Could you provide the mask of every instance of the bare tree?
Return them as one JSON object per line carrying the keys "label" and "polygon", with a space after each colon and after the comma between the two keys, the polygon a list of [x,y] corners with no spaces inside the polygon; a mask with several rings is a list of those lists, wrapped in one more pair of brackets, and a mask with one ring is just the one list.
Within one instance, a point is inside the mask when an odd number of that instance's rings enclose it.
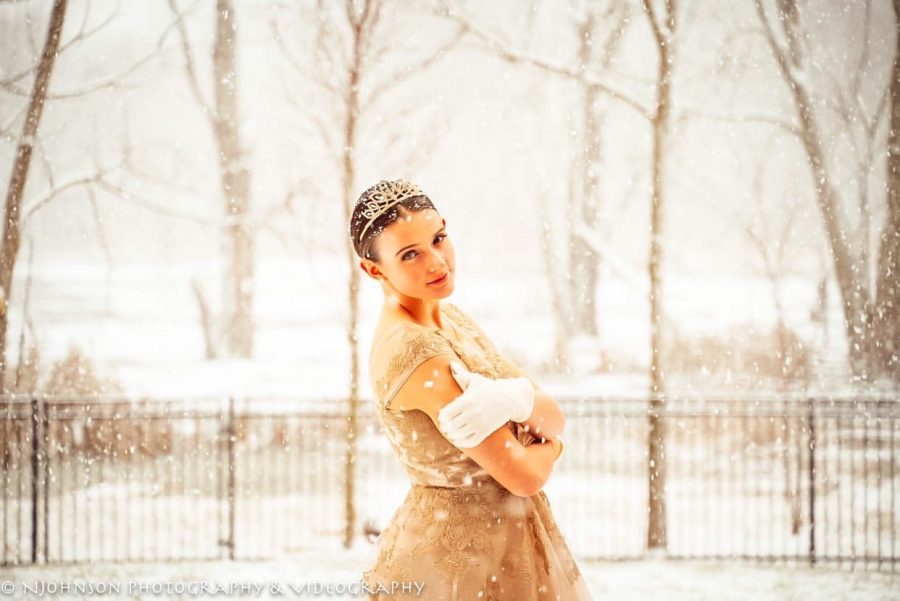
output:
{"label": "bare tree", "polygon": [[18,144],[5,203],[5,221],[3,241],[0,250],[0,317],[0,385],[5,391],[6,353],[6,338],[9,318],[8,301],[11,297],[13,276],[20,245],[20,211],[35,142],[56,58],[58,54],[61,34],[67,10],[67,0],[55,0],[50,16],[47,34],[35,76],[21,135]]}
{"label": "bare tree", "polygon": [[[573,214],[578,214],[588,228],[596,232],[600,226],[598,217],[602,202],[600,180],[603,163],[602,132],[607,113],[601,102],[606,98],[596,86],[580,82],[582,89],[582,124],[581,159],[576,163],[577,177],[581,184],[579,194],[572,196],[571,203],[579,205],[569,208]],[[583,239],[575,233],[574,228],[569,221],[568,234],[569,263],[572,276],[568,281],[566,319],[569,336],[579,330],[595,336],[599,333],[596,320],[596,296],[600,258]],[[630,6],[624,2],[611,2],[601,14],[595,14],[594,6],[588,6],[583,18],[577,26],[579,44],[577,62],[600,72],[608,72],[616,55],[630,18]],[[611,23],[604,40],[601,25]],[[558,291],[560,287],[551,285],[551,290]]]}
{"label": "bare tree", "polygon": [[[359,147],[370,132],[388,139],[394,134],[381,125],[381,131],[371,132],[372,115],[379,115],[383,98],[437,63],[462,37],[462,30],[452,31],[447,38],[426,49],[418,56],[406,54],[391,72],[384,74],[377,67],[396,41],[392,33],[393,22],[386,10],[400,7],[383,0],[346,0],[343,5],[316,0],[312,15],[302,6],[297,7],[299,20],[305,26],[311,17],[315,22],[312,56],[305,55],[306,48],[299,49],[288,43],[283,19],[271,24],[283,56],[305,88],[313,87],[328,98],[328,115],[317,113],[308,106],[297,105],[298,112],[312,124],[322,143],[340,166],[337,185],[340,192],[343,223],[349,223],[354,205],[357,182]],[[351,355],[350,388],[348,404],[344,483],[345,515],[344,545],[350,547],[356,532],[355,487],[355,465],[359,400],[360,350],[358,331],[359,325],[358,295],[361,275],[357,266],[358,259],[350,241],[345,234],[345,251],[350,277],[348,289],[349,319],[347,326],[347,339]],[[401,122],[411,109],[402,106],[390,119],[384,119],[384,123]],[[407,167],[425,154],[418,148],[415,154],[397,157]]]}
{"label": "bare tree", "polygon": [[782,293],[782,279],[788,269],[790,244],[797,218],[799,207],[795,193],[779,197],[779,211],[773,216],[766,208],[765,172],[769,153],[763,152],[758,160],[752,182],[750,194],[752,201],[746,204],[756,214],[739,216],[740,228],[761,260],[763,274],[769,282],[771,296],[776,318],[775,331],[776,345],[781,371],[776,384],[782,395],[782,427],[788,438],[784,441],[785,451],[782,455],[785,500],[791,520],[791,531],[796,534],[801,526],[801,498],[799,486],[801,469],[799,464],[802,458],[803,437],[796,437],[791,445],[790,432],[798,430],[797,418],[788,411],[788,392],[797,374],[803,371],[797,369],[796,345],[789,333]]}
{"label": "bare tree", "polygon": [[[896,348],[896,327],[874,328],[877,314],[889,316],[892,310],[889,303],[875,309],[877,294],[871,281],[868,249],[870,245],[869,221],[871,212],[867,188],[877,129],[884,103],[880,103],[871,116],[867,115],[860,99],[861,64],[850,83],[851,89],[845,93],[836,81],[832,94],[838,109],[838,116],[848,128],[861,127],[864,147],[854,142],[859,159],[858,167],[860,183],[857,200],[863,216],[859,235],[848,235],[846,223],[842,216],[843,199],[828,166],[828,155],[825,128],[816,115],[815,92],[810,74],[815,62],[803,37],[808,34],[802,29],[800,5],[790,0],[776,0],[777,22],[767,12],[761,0],[754,0],[755,9],[762,24],[766,41],[789,92],[796,116],[795,132],[803,147],[813,178],[814,194],[822,221],[842,302],[846,334],[849,345],[849,364],[854,374],[864,379],[887,371],[893,352],[874,352],[878,349]],[[879,267],[877,287],[886,290],[880,296],[887,303],[896,289],[896,271],[882,271]],[[882,243],[880,263],[896,262],[896,252],[892,252],[892,236],[881,236],[888,244]],[[867,1],[863,54],[864,63],[869,43],[868,20],[869,3]],[[892,217],[889,210],[888,229]]]}
{"label": "bare tree", "polygon": [[[596,252],[593,237],[602,236],[603,224],[598,221],[598,215],[605,201],[601,196],[601,179],[603,160],[602,129],[608,110],[607,101],[622,103],[649,120],[649,111],[634,95],[610,81],[607,75],[614,62],[631,17],[631,7],[623,0],[612,0],[604,6],[588,3],[575,2],[572,29],[578,41],[578,48],[570,63],[554,63],[500,41],[496,35],[486,32],[475,21],[445,7],[445,14],[457,22],[490,53],[512,64],[529,67],[576,84],[581,92],[579,158],[573,164],[569,183],[562,239],[554,243],[568,250],[568,277],[560,277],[558,266],[545,261],[548,282],[558,325],[555,357],[558,367],[565,369],[568,354],[566,348],[571,337],[580,333],[599,334],[596,317],[598,274],[603,257]],[[548,246],[554,244],[552,231],[545,228],[541,233],[542,243]]]}
{"label": "bare tree", "polygon": [[[189,34],[183,13],[175,0],[169,0],[169,6],[176,19],[177,29],[185,62],[185,69],[191,91],[209,122],[215,142],[220,169],[220,186],[226,219],[224,229],[228,259],[223,290],[223,323],[227,352],[233,356],[246,358],[252,356],[253,342],[253,324],[252,319],[254,266],[253,260],[253,231],[247,219],[251,203],[251,179],[239,125],[238,73],[236,64],[238,25],[233,0],[216,0],[215,29],[212,56],[213,85],[212,100],[208,99],[200,84]],[[202,313],[207,304],[200,290],[195,288]],[[204,340],[212,340],[208,330]]]}
{"label": "bare tree", "polygon": [[665,150],[671,123],[671,104],[674,55],[674,40],[676,28],[676,0],[665,0],[663,11],[660,15],[651,0],[642,0],[642,6],[649,22],[658,53],[655,110],[650,118],[652,128],[650,246],[648,269],[650,281],[650,318],[651,346],[648,451],[648,482],[649,504],[647,545],[649,549],[658,548],[664,549],[667,545],[665,491],[666,470],[665,453],[665,421],[659,414],[664,405],[664,377],[660,360],[661,338],[661,306],[662,212],[664,205]]}
{"label": "bare tree", "polygon": [[[472,35],[481,40],[488,49],[509,62],[526,65],[579,83],[585,88],[585,107],[592,107],[599,95],[603,95],[632,109],[648,121],[652,131],[650,171],[650,198],[651,202],[649,272],[650,339],[649,398],[648,418],[649,422],[648,458],[649,498],[648,548],[666,548],[664,420],[660,414],[664,401],[664,371],[660,363],[663,313],[660,293],[661,289],[662,211],[664,196],[664,173],[667,135],[672,125],[671,112],[671,89],[674,60],[673,50],[676,18],[676,0],[665,0],[662,15],[650,0],[643,0],[641,6],[650,26],[658,59],[654,100],[651,108],[607,78],[603,68],[608,68],[627,17],[607,39],[606,52],[596,70],[586,68],[595,62],[582,62],[577,67],[555,64],[538,57],[511,50],[461,16],[450,13]],[[592,252],[599,247],[593,239],[599,235],[591,217],[586,224],[584,216],[597,214],[597,183],[592,175],[599,168],[599,126],[594,115],[587,115],[584,160],[584,204],[571,212],[571,227],[573,252],[584,254],[581,273],[595,272],[600,254]],[[565,296],[573,301],[594,307],[592,285],[590,291],[576,288]],[[581,24],[581,34],[589,33],[593,26],[588,20]],[[554,307],[568,307],[569,303],[554,299]],[[581,45],[581,59],[586,57],[587,49]]]}
{"label": "bare tree", "polygon": [[887,214],[880,238],[877,272],[877,294],[874,307],[873,330],[878,333],[876,348],[882,367],[893,376],[895,382],[900,381],[900,34],[896,33],[900,25],[900,0],[893,1],[896,40],[890,87],[891,109],[887,149]]}

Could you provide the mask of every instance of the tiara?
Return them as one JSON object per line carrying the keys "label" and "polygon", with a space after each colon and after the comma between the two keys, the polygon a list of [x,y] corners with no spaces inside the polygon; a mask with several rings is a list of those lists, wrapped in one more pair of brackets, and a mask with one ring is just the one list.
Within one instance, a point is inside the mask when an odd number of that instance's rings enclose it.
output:
{"label": "tiara", "polygon": [[359,237],[359,241],[363,239],[365,233],[376,219],[391,207],[408,198],[425,195],[421,189],[413,183],[403,180],[386,181],[382,180],[363,194],[369,198],[365,201],[362,213],[368,220]]}

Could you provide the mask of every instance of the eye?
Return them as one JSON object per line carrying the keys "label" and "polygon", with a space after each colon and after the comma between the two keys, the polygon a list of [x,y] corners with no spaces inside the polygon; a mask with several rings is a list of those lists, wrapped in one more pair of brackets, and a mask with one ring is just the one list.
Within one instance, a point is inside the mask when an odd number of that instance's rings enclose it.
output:
{"label": "eye", "polygon": [[[435,238],[438,242],[439,243],[443,242],[443,239],[447,237],[447,234],[440,234],[435,237]],[[415,252],[414,250],[410,250],[401,257],[401,260],[406,261],[409,256],[410,258],[410,254]]]}

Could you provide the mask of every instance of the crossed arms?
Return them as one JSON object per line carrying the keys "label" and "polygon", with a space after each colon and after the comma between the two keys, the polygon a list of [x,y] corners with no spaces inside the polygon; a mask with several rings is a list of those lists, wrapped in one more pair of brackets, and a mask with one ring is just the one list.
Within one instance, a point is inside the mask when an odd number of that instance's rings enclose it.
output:
{"label": "crossed arms", "polygon": [[[556,460],[560,443],[555,437],[561,433],[565,425],[565,417],[554,400],[535,386],[535,400],[533,413],[524,423],[535,436],[543,436],[546,441],[523,446],[508,428],[502,427],[490,434],[476,447],[459,449],[488,472],[501,485],[515,495],[525,497],[537,494],[548,480]],[[441,354],[424,361],[410,375],[391,401],[391,407],[403,410],[417,409],[426,413],[440,431],[438,415],[441,409],[463,393],[450,371],[450,361],[456,358],[451,354]],[[526,376],[517,366],[516,376]]]}

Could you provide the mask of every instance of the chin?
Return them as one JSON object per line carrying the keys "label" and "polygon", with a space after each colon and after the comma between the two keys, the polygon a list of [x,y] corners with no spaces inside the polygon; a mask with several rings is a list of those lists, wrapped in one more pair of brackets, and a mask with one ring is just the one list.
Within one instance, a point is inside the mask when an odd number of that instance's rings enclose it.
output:
{"label": "chin", "polygon": [[440,299],[445,298],[451,295],[453,291],[453,286],[454,285],[450,284],[446,286],[439,289],[433,289],[429,288],[424,291],[422,295],[424,299],[425,298]]}
{"label": "chin", "polygon": [[438,291],[437,298],[444,298],[448,297],[453,293],[454,287],[451,283],[444,288]]}
{"label": "chin", "polygon": [[433,298],[444,298],[450,296],[454,290],[455,286],[454,274],[452,272],[447,281],[443,286],[437,288],[426,285],[426,295]]}

